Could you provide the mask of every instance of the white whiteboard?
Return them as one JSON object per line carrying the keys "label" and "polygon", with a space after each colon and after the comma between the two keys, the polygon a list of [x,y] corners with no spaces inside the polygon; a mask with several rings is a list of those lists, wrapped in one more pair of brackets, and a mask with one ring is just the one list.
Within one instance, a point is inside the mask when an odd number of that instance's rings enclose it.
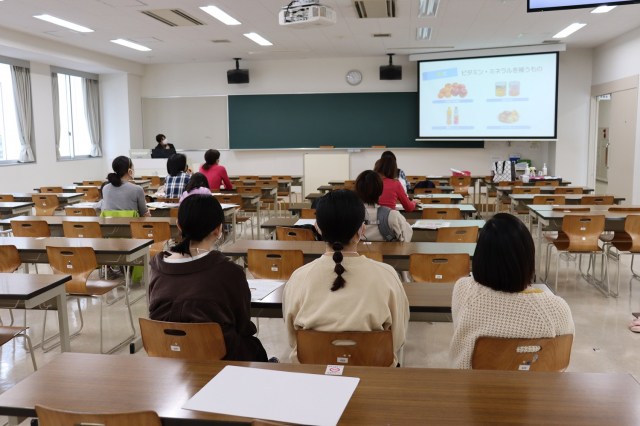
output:
{"label": "white whiteboard", "polygon": [[151,149],[157,145],[155,138],[157,134],[164,134],[177,150],[222,149],[228,149],[229,145],[228,128],[228,96],[205,96],[200,97],[146,98],[142,98],[144,148]]}
{"label": "white whiteboard", "polygon": [[304,155],[304,194],[305,198],[309,193],[316,193],[319,186],[326,185],[332,180],[350,180],[350,154],[346,153],[311,153]]}

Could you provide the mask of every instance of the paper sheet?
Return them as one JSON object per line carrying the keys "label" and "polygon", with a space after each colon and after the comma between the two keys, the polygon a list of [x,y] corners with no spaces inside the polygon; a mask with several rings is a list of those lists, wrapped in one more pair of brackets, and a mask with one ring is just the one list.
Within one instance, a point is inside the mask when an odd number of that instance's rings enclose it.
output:
{"label": "paper sheet", "polygon": [[82,203],[78,203],[67,205],[65,207],[84,208],[94,208],[94,207],[96,203],[86,202],[80,202]]}
{"label": "paper sheet", "polygon": [[316,219],[300,219],[293,225],[295,226],[308,225],[312,225],[312,226],[316,224]]}
{"label": "paper sheet", "polygon": [[222,203],[221,206],[223,210],[228,208],[237,207],[239,206],[236,204],[228,204]]}
{"label": "paper sheet", "polygon": [[412,226],[413,228],[426,229],[438,229],[444,227],[449,227],[451,226],[451,222],[444,222],[424,220],[417,220]]}
{"label": "paper sheet", "polygon": [[336,426],[360,380],[359,378],[296,373],[232,366],[227,366],[187,402],[182,408],[192,410],[307,425],[318,426]]}
{"label": "paper sheet", "polygon": [[259,301],[263,299],[277,289],[286,283],[287,281],[281,280],[250,279],[248,281],[251,292],[251,301]]}
{"label": "paper sheet", "polygon": [[535,289],[539,289],[544,291],[545,292],[553,293],[548,287],[546,284],[531,284],[531,288],[532,287]]}
{"label": "paper sheet", "polygon": [[179,204],[175,203],[155,202],[150,202],[152,203],[147,203],[147,207],[149,208],[156,209],[161,209],[174,208],[179,206]]}

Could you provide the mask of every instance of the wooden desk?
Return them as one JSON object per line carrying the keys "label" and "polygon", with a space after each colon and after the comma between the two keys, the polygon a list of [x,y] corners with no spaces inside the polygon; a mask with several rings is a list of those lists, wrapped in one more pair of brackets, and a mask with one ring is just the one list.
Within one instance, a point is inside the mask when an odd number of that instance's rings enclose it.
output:
{"label": "wooden desk", "polygon": [[[303,176],[301,175],[288,175],[286,176],[291,176],[292,180],[292,186],[301,186],[303,182]],[[258,176],[260,180],[272,180],[272,176],[266,175],[262,175]],[[237,175],[233,175],[235,176],[229,176],[230,181],[239,181],[239,176]]]}
{"label": "wooden desk", "polygon": [[[510,194],[509,197],[511,201],[510,207],[512,212],[519,209],[526,209],[528,205],[532,205],[535,196],[540,196],[540,194]],[[580,205],[583,197],[599,196],[600,195],[582,194],[558,194],[564,196],[567,205]],[[614,202],[617,206],[623,201],[625,201],[625,198],[620,196],[614,196]]]}
{"label": "wooden desk", "polygon": [[461,200],[462,202],[464,198],[461,194],[445,193],[440,194],[410,194],[408,195],[410,199],[418,199],[420,200],[430,198],[447,198],[451,199],[452,204],[460,204]]}
{"label": "wooden desk", "polygon": [[[81,181],[79,184],[72,185],[62,186],[63,192],[68,193],[76,193],[76,188],[89,188],[94,187],[101,188],[96,186],[83,186]],[[145,190],[150,188],[151,180],[139,180],[137,179],[130,182],[140,186]],[[33,189],[38,193],[40,193],[40,187]]]}
{"label": "wooden desk", "polygon": [[[151,181],[150,180],[134,179],[133,183],[139,184],[149,182],[149,186]],[[164,185],[165,181],[165,176],[156,176],[160,178],[161,185]],[[72,183],[75,185],[82,185],[84,181],[76,181]],[[102,179],[97,179],[94,181],[103,181],[101,182],[106,183],[109,181]]]}
{"label": "wooden desk", "polygon": [[30,215],[34,204],[33,202],[0,202],[0,219],[12,218],[21,215]]}
{"label": "wooden desk", "polygon": [[[485,176],[482,181],[487,188],[485,200],[486,202],[485,206],[485,210],[488,214],[489,208],[489,193],[492,192],[497,191],[497,183],[491,180],[487,180]],[[562,178],[552,178],[548,179],[544,179],[544,181],[559,181],[559,186],[567,186],[571,185],[571,181],[563,181]],[[531,180],[527,183],[519,181],[519,186],[527,186],[525,187],[535,186],[537,181],[538,183],[541,179]]]}
{"label": "wooden desk", "polygon": [[[396,270],[405,271],[409,270],[409,258],[412,253],[443,254],[468,253],[472,258],[477,244],[473,243],[428,243],[400,242],[376,242],[366,243],[360,242],[357,249],[361,253],[368,251],[380,251],[383,255],[384,262],[393,266]],[[239,240],[222,251],[222,253],[233,258],[246,257],[248,249],[279,250],[299,250],[303,251],[305,263],[315,260],[325,253],[327,245],[323,242],[306,242],[251,240]]]}
{"label": "wooden desk", "polygon": [[[398,368],[379,368],[346,366],[342,375],[361,379],[338,424],[342,426],[395,425],[409,426],[420,425],[494,425],[499,424],[600,426],[604,424],[623,426],[639,425],[640,421],[640,386],[632,376],[624,374],[565,373]],[[22,419],[36,416],[34,406],[38,404],[58,409],[89,412],[124,412],[150,410],[157,412],[165,426],[203,424],[185,422],[186,419],[219,420],[218,426],[249,426],[251,419],[181,409],[183,405],[227,365],[324,375],[326,365],[312,365],[210,361],[192,361],[172,359],[66,353],[59,356],[0,396],[0,415],[10,416],[10,424],[15,424]],[[248,399],[257,398],[266,389],[248,389]]]}
{"label": "wooden desk", "polygon": [[[275,234],[274,232],[276,227],[293,227],[299,219],[297,218],[274,218],[267,221],[261,225],[261,228],[272,234],[271,236],[274,241],[275,239]],[[437,229],[413,228],[413,236],[411,242],[435,242],[437,235]],[[477,226],[481,228],[485,225],[485,220],[461,220],[437,221],[429,221],[438,223],[445,222],[450,223],[450,227],[466,227]],[[418,220],[416,219],[408,219],[407,221],[411,226]],[[0,225],[3,223],[1,220]]]}
{"label": "wooden desk", "polygon": [[[256,209],[257,223],[261,223],[261,206],[262,208],[261,194],[253,193],[247,193],[239,194],[231,192],[224,192],[214,193],[211,195],[241,195],[243,202],[242,208]],[[235,207],[231,213],[225,209],[224,211],[225,215],[225,220],[229,220],[229,215],[231,216],[231,220],[233,232],[233,242],[235,242],[237,234],[236,231],[237,228],[236,223]],[[258,230],[258,239],[260,236]]]}
{"label": "wooden desk", "polygon": [[[460,209],[462,218],[469,219],[477,210],[472,204],[437,204],[433,205],[429,204],[421,204],[412,212],[408,212],[401,208],[396,208],[407,220],[412,219],[422,219],[422,209],[427,208],[456,208]],[[311,209],[311,203],[295,203],[290,205],[289,211],[299,216],[302,209]],[[433,194],[436,195],[441,195],[445,197],[447,196],[443,194]]]}
{"label": "wooden desk", "polygon": [[[64,207],[70,205],[82,202],[84,195],[83,193],[63,193],[59,194],[47,194],[50,195],[57,195],[60,207]],[[16,202],[32,202],[32,195],[41,195],[38,193],[5,193],[13,196]]]}
{"label": "wooden desk", "polygon": [[58,310],[58,318],[61,344],[60,346],[62,353],[71,351],[70,343],[65,283],[71,280],[71,275],[24,274],[14,273],[12,274],[0,274],[0,307],[16,309],[32,309],[42,304],[54,304]]}

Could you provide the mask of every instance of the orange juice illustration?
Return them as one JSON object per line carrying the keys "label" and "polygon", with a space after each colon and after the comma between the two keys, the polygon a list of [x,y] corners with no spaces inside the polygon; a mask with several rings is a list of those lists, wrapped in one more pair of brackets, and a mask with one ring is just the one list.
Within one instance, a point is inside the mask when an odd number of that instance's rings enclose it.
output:
{"label": "orange juice illustration", "polygon": [[497,82],[495,86],[495,95],[498,97],[502,97],[506,96],[507,92],[507,83],[505,82]]}
{"label": "orange juice illustration", "polygon": [[447,114],[447,125],[451,125],[452,123],[452,111],[450,107],[448,107]]}

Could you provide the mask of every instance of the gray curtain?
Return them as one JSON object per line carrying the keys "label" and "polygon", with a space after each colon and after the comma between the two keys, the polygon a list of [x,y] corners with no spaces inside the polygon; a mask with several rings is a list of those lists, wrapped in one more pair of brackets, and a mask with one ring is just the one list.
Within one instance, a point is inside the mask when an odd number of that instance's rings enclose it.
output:
{"label": "gray curtain", "polygon": [[21,148],[19,159],[20,162],[35,162],[32,150],[32,145],[34,137],[34,130],[32,108],[30,69],[12,65],[11,70],[15,104],[17,117]]}
{"label": "gray curtain", "polygon": [[58,78],[58,73],[51,73],[52,81],[53,108],[54,122],[54,132],[55,138],[56,158],[59,159],[61,158],[60,149],[61,130],[60,115],[60,106]]}
{"label": "gray curtain", "polygon": [[99,81],[90,79],[83,78],[84,86],[84,91],[85,113],[88,127],[91,139],[91,149],[90,156],[94,157],[98,157],[102,156],[101,147],[100,149],[101,141],[100,116],[99,89],[98,82]]}

